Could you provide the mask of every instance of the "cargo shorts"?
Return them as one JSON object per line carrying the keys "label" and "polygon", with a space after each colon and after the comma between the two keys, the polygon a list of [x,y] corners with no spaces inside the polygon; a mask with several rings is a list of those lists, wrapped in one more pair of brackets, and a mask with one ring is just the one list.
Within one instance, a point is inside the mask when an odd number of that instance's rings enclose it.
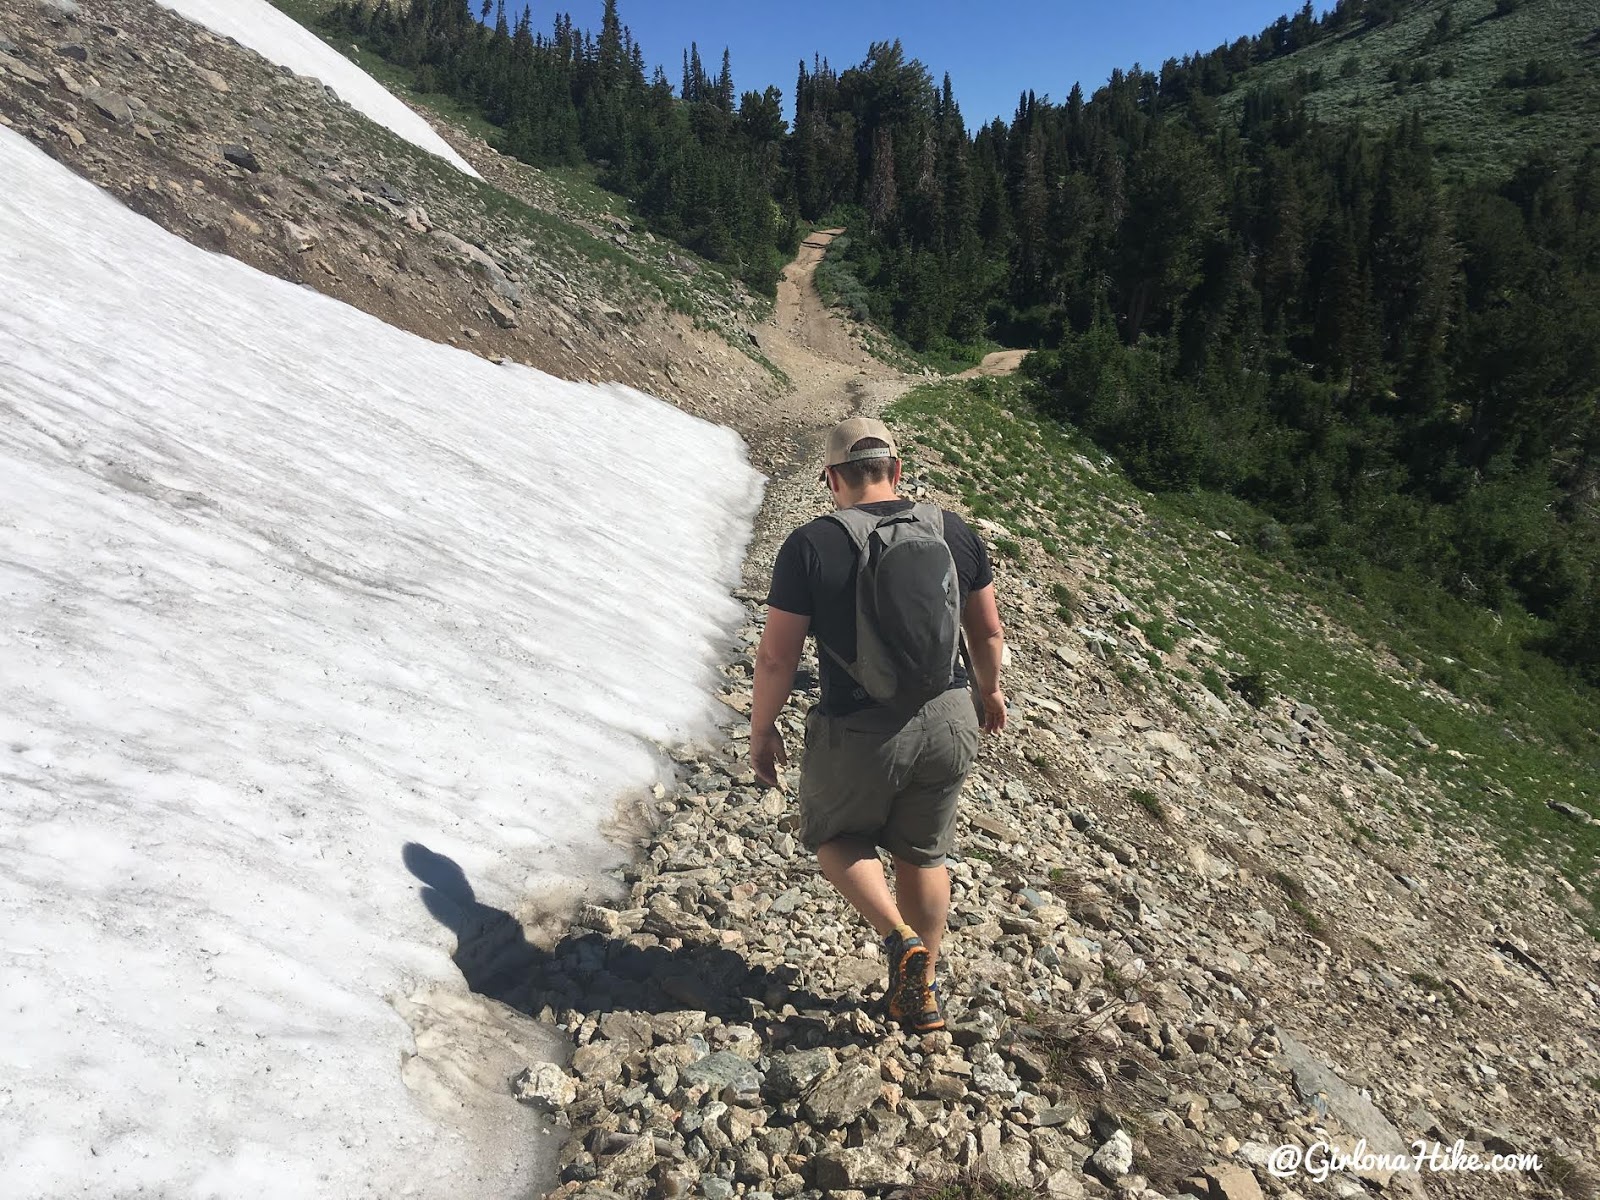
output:
{"label": "cargo shorts", "polygon": [[980,729],[970,691],[956,687],[935,698],[909,719],[877,707],[844,716],[830,716],[814,706],[806,718],[799,796],[801,841],[810,851],[841,836],[871,843],[916,866],[938,866],[953,847],[957,799],[978,752]]}

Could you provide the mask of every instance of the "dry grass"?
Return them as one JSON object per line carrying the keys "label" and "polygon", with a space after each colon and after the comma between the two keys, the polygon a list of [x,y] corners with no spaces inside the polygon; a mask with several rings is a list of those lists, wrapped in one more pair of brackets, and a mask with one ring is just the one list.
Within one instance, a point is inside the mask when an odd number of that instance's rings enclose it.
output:
{"label": "dry grass", "polygon": [[1544,1168],[1539,1174],[1555,1186],[1566,1200],[1600,1200],[1600,1172],[1583,1163],[1554,1154],[1545,1155]]}

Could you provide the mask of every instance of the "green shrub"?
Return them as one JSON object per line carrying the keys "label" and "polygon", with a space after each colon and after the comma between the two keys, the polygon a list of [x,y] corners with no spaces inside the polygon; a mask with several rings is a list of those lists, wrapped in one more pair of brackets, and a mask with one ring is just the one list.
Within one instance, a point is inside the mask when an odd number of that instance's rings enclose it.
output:
{"label": "green shrub", "polygon": [[1552,111],[1556,108],[1554,99],[1545,91],[1541,89],[1532,89],[1525,94],[1520,110],[1522,115],[1529,116]]}
{"label": "green shrub", "polygon": [[1136,788],[1130,792],[1130,799],[1141,807],[1154,819],[1159,823],[1164,824],[1169,820],[1160,798],[1148,790]]}
{"label": "green shrub", "polygon": [[1273,694],[1265,675],[1257,670],[1232,675],[1228,686],[1254,708],[1260,708],[1266,704]]}

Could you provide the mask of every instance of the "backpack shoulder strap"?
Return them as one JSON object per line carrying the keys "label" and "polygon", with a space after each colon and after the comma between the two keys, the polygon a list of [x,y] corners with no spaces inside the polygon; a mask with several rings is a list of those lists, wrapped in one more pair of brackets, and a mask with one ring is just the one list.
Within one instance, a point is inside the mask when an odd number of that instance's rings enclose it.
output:
{"label": "backpack shoulder strap", "polygon": [[[825,519],[831,520],[843,528],[855,548],[860,569],[864,569],[869,553],[868,543],[872,533],[877,526],[879,518],[855,508],[835,510],[824,515]],[[817,639],[817,646],[824,651],[854,678],[854,666],[830,646],[826,645],[819,635]]]}
{"label": "backpack shoulder strap", "polygon": [[879,522],[879,518],[855,508],[838,510],[825,514],[825,519],[832,520],[843,528],[855,546],[859,555],[865,553],[868,539]]}
{"label": "backpack shoulder strap", "polygon": [[919,521],[924,522],[943,532],[945,525],[945,511],[938,505],[925,502],[918,502],[911,511]]}

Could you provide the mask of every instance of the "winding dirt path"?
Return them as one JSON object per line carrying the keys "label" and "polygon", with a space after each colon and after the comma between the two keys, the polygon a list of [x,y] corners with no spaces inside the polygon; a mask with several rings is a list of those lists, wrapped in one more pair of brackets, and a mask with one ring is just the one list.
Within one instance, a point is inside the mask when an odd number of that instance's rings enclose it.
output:
{"label": "winding dirt path", "polygon": [[842,229],[818,231],[806,239],[780,279],[773,315],[756,330],[761,351],[792,380],[792,388],[774,399],[764,412],[750,414],[750,432],[758,440],[798,435],[828,426],[848,415],[882,407],[919,380],[871,356],[858,341],[848,323],[824,303],[815,285],[815,272],[829,245]]}
{"label": "winding dirt path", "polygon": [[[770,481],[744,565],[744,587],[764,596],[773,559],[784,537],[799,522],[825,509],[826,498],[815,478],[825,431],[850,415],[877,415],[908,389],[927,380],[923,376],[907,374],[871,355],[860,343],[850,323],[824,303],[815,285],[815,272],[840,228],[810,234],[782,275],[772,316],[755,331],[761,351],[790,378],[792,385],[759,411],[749,412],[737,425],[751,445],[752,458],[768,472]],[[1015,370],[1027,351],[1004,351],[992,354],[965,376],[1008,374]]]}

